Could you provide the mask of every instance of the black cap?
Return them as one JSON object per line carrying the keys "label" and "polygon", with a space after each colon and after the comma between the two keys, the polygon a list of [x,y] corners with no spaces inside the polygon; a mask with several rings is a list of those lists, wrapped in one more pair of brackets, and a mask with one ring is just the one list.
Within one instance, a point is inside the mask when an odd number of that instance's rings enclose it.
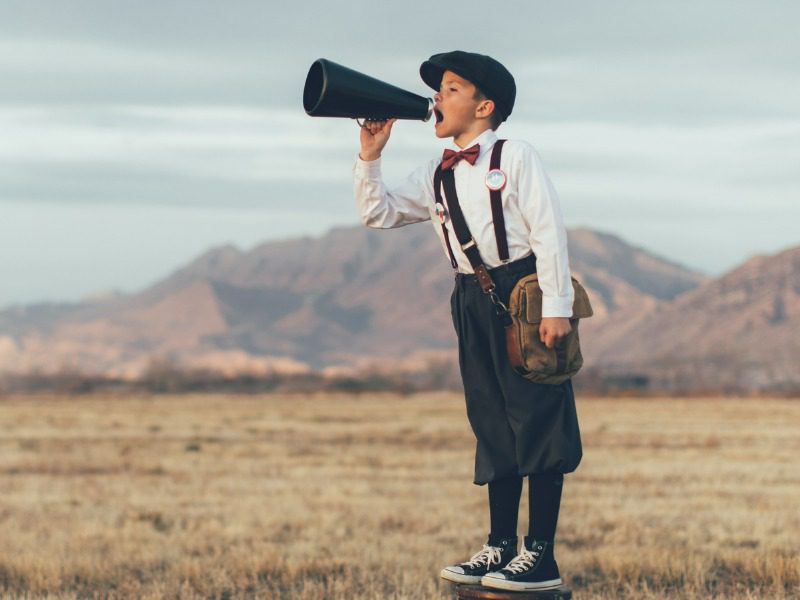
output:
{"label": "black cap", "polygon": [[501,115],[503,121],[511,114],[515,100],[516,88],[514,79],[510,72],[499,62],[489,56],[457,50],[451,52],[436,54],[422,64],[420,68],[420,74],[424,82],[433,89],[438,91],[440,87],[442,76],[447,69],[470,81],[490,99],[494,101],[496,108]]}

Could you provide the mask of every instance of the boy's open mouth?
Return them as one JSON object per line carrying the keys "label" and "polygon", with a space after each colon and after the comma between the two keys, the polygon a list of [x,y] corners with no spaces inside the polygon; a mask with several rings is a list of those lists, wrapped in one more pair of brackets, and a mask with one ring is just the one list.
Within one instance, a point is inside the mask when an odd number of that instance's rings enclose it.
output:
{"label": "boy's open mouth", "polygon": [[435,108],[434,109],[434,113],[436,120],[437,125],[438,123],[442,122],[443,118],[444,118],[442,113],[439,109]]}

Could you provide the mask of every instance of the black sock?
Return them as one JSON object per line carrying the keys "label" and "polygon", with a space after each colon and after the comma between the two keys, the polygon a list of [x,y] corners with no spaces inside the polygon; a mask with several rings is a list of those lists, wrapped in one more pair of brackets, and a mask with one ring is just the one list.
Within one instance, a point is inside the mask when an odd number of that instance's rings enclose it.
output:
{"label": "black sock", "polygon": [[529,524],[528,535],[534,540],[554,542],[555,537],[563,484],[563,474],[555,471],[549,471],[529,476]]}
{"label": "black sock", "polygon": [[490,542],[491,546],[503,539],[515,538],[517,534],[517,529],[519,506],[522,488],[522,477],[510,477],[489,482],[488,486],[489,492],[490,518],[491,522]]}

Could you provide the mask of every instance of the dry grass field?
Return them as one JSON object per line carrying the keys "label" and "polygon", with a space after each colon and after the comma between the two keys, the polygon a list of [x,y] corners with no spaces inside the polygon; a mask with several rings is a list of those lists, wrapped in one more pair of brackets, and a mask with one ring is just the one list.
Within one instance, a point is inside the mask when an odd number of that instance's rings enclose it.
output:
{"label": "dry grass field", "polygon": [[[485,489],[470,484],[473,444],[459,395],[440,393],[405,397],[392,395],[13,397],[0,399],[0,595],[4,598],[141,598],[444,599],[452,597],[452,589],[437,578],[441,566],[472,553],[486,539]],[[800,598],[800,401],[768,399],[578,399],[586,454],[582,466],[566,480],[557,548],[560,565],[578,600],[593,598]],[[524,503],[520,527],[526,527]]]}

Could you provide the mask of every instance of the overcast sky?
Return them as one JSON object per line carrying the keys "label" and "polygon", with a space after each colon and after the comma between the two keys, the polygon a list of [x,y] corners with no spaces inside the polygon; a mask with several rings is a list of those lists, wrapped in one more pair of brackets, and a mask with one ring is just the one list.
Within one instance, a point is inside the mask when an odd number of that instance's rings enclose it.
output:
{"label": "overcast sky", "polygon": [[[334,226],[358,223],[349,180],[359,132],[351,120],[309,118],[302,110],[302,85],[311,62],[323,56],[420,94],[428,94],[417,73],[420,62],[436,52],[465,49],[494,55],[514,73],[519,88],[514,113],[498,132],[504,137],[524,137],[538,149],[559,193],[568,226],[584,226],[617,234],[629,242],[711,274],[720,274],[755,253],[770,253],[800,243],[800,45],[797,34],[800,3],[791,1],[625,1],[415,2],[259,2],[0,0],[0,306],[46,300],[71,300],[112,289],[132,292],[152,283],[210,247],[231,243],[245,249],[266,240],[321,233]],[[385,153],[385,177],[390,184],[442,150],[431,123],[400,122]]]}

